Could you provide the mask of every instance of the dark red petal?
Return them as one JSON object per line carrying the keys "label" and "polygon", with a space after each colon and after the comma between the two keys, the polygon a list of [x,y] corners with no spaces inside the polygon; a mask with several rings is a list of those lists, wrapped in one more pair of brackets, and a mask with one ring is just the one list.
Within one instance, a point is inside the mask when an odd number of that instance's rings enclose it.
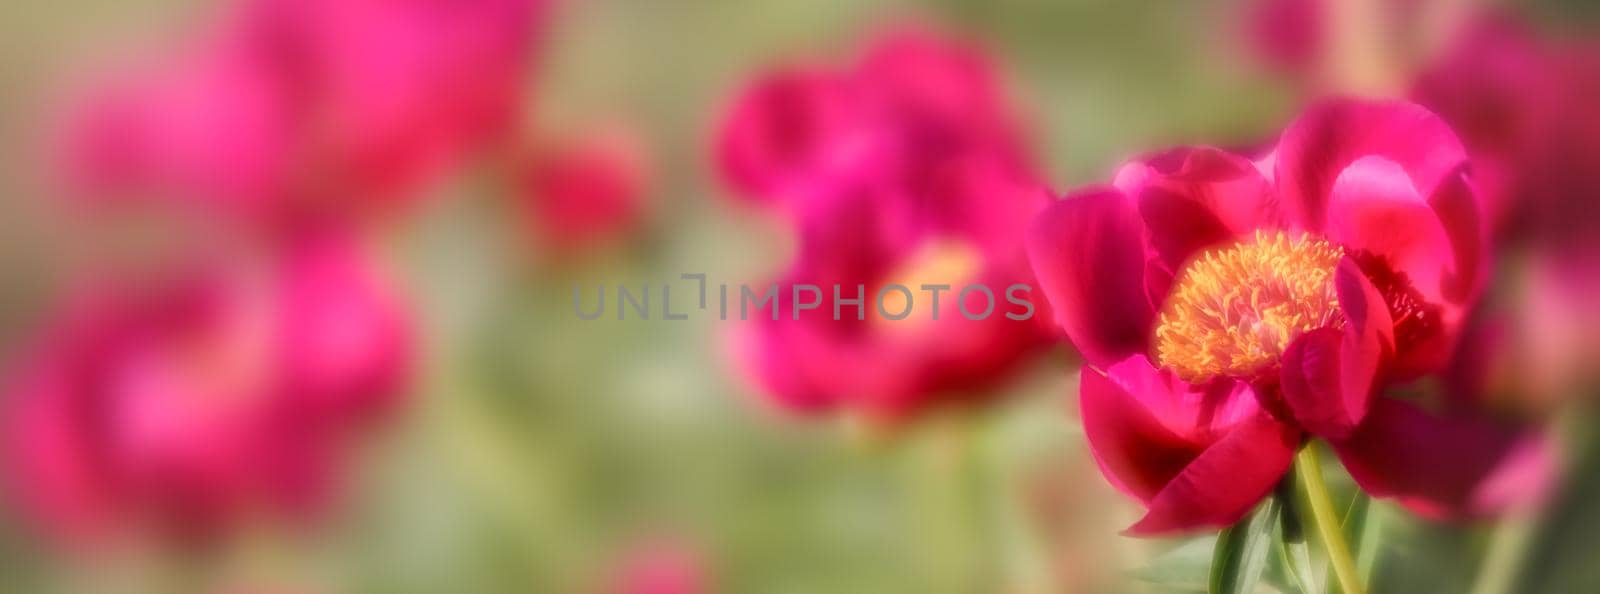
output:
{"label": "dark red petal", "polygon": [[1366,277],[1353,259],[1345,257],[1336,270],[1335,281],[1344,321],[1343,330],[1327,327],[1309,332],[1296,339],[1285,352],[1279,382],[1286,404],[1297,422],[1310,432],[1329,439],[1341,439],[1347,436],[1366,415],[1380,368],[1394,349],[1393,326],[1384,297]]}
{"label": "dark red petal", "polygon": [[1150,242],[1166,270],[1176,272],[1196,253],[1208,247],[1228,243],[1236,237],[1205,205],[1186,196],[1158,186],[1146,186],[1137,195],[1139,212],[1151,230]]}
{"label": "dark red petal", "polygon": [[1052,204],[1035,219],[1026,237],[1031,265],[1059,324],[1088,361],[1103,368],[1128,356],[1146,351],[1155,310],[1144,294],[1145,251],[1143,247],[1144,227],[1130,199],[1115,189],[1103,188],[1085,191]]}
{"label": "dark red petal", "polygon": [[1453,268],[1442,277],[1441,291],[1446,303],[1450,305],[1469,303],[1475,298],[1485,279],[1488,262],[1482,207],[1463,170],[1447,177],[1428,200],[1449,239],[1454,258]]}
{"label": "dark red petal", "polygon": [[1122,492],[1147,503],[1204,450],[1204,445],[1182,436],[1161,422],[1157,415],[1123,386],[1096,370],[1086,367],[1081,371],[1079,397],[1080,413],[1091,452],[1105,477]]}
{"label": "dark red petal", "polygon": [[1398,164],[1408,175],[1420,195],[1431,196],[1441,180],[1455,172],[1468,161],[1465,150],[1452,130],[1438,117],[1423,107],[1408,102],[1333,99],[1311,107],[1283,133],[1277,150],[1275,180],[1291,225],[1314,231],[1321,230],[1326,223],[1330,197],[1336,180],[1350,164],[1364,157],[1378,156]]}
{"label": "dark red petal", "polygon": [[1147,514],[1125,532],[1131,536],[1152,536],[1205,528],[1219,528],[1235,524],[1259,501],[1270,492],[1290,466],[1301,437],[1298,431],[1275,420],[1263,412],[1238,425],[1197,457],[1149,502]]}
{"label": "dark red petal", "polygon": [[1344,438],[1359,421],[1354,418],[1356,413],[1345,406],[1342,383],[1340,347],[1344,334],[1336,328],[1323,328],[1303,334],[1290,345],[1283,355],[1280,384],[1285,403],[1296,422],[1311,433],[1330,438]]}
{"label": "dark red petal", "polygon": [[1382,397],[1374,402],[1366,420],[1345,440],[1332,443],[1349,472],[1361,486],[1373,496],[1392,497],[1418,514],[1438,519],[1480,516],[1537,500],[1544,495],[1552,472],[1551,451],[1538,436],[1477,417],[1434,415],[1406,402]]}
{"label": "dark red petal", "polygon": [[1278,218],[1271,187],[1249,159],[1218,149],[1206,147],[1186,147],[1173,150],[1127,166],[1117,175],[1117,186],[1138,201],[1140,211],[1151,231],[1150,241],[1168,270],[1175,271],[1199,250],[1243,236],[1262,226],[1275,225]]}

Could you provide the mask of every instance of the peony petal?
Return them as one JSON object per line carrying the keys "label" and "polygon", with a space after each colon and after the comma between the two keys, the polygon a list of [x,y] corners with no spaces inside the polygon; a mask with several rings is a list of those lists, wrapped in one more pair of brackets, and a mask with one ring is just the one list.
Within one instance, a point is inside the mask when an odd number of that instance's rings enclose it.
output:
{"label": "peony petal", "polygon": [[[1479,201],[1464,171],[1459,171],[1444,180],[1428,200],[1438,217],[1452,249],[1454,260],[1450,270],[1441,277],[1440,291],[1447,305],[1470,303],[1475,300],[1487,275],[1488,257],[1486,242],[1486,231]],[[1461,309],[1452,306],[1452,311]]]}
{"label": "peony petal", "polygon": [[763,309],[751,312],[752,318],[730,325],[726,342],[730,356],[746,386],[763,394],[768,402],[787,412],[799,415],[818,415],[833,410],[838,404],[838,399],[832,396],[806,372],[807,353],[802,344],[809,344],[805,336],[796,336],[793,328],[798,325],[786,318],[775,321],[763,316],[767,310]]}
{"label": "peony petal", "polygon": [[1393,497],[1416,513],[1438,519],[1480,516],[1538,500],[1545,494],[1553,466],[1547,446],[1538,436],[1477,417],[1433,415],[1411,404],[1391,398],[1376,399],[1366,419],[1348,439],[1332,443],[1349,472],[1362,487],[1374,496]]}
{"label": "peony petal", "polygon": [[1235,236],[1204,204],[1156,185],[1142,189],[1137,195],[1139,212],[1151,229],[1151,245],[1166,270],[1176,272],[1196,253],[1206,248],[1231,242]]}
{"label": "peony petal", "polygon": [[716,154],[719,172],[727,185],[749,198],[764,201],[787,197],[793,186],[823,173],[831,159],[845,147],[859,144],[861,116],[852,105],[845,79],[841,74],[821,67],[799,66],[774,71],[748,85],[728,108],[717,133]]}
{"label": "peony petal", "polygon": [[1357,413],[1346,406],[1341,372],[1342,362],[1340,347],[1344,334],[1335,328],[1321,328],[1301,335],[1286,350],[1282,359],[1280,386],[1288,410],[1296,422],[1313,434],[1330,438],[1344,438],[1358,422]]}
{"label": "peony petal", "polygon": [[1341,310],[1346,323],[1340,347],[1341,357],[1340,373],[1342,401],[1352,420],[1359,422],[1366,412],[1381,363],[1394,349],[1393,323],[1385,299],[1363,273],[1354,260],[1346,256],[1340,263],[1336,271],[1335,282]]}
{"label": "peony petal", "polygon": [[1157,369],[1146,355],[1134,355],[1106,369],[1105,376],[1167,428],[1176,434],[1198,442],[1210,442],[1260,410],[1259,402],[1248,383],[1222,379],[1199,385],[1191,385],[1180,379],[1170,370]]}
{"label": "peony petal", "polygon": [[1270,186],[1249,160],[1219,149],[1197,147],[1176,149],[1124,167],[1118,176],[1117,187],[1137,200],[1140,213],[1149,227],[1151,244],[1168,271],[1176,271],[1199,250],[1247,235],[1261,226],[1273,224],[1277,217]]}
{"label": "peony petal", "polygon": [[1285,352],[1280,379],[1284,399],[1296,421],[1312,433],[1331,439],[1345,438],[1366,415],[1380,367],[1394,347],[1393,326],[1385,300],[1352,259],[1347,256],[1336,270],[1335,282],[1345,322],[1343,330],[1329,327],[1308,332],[1295,340]]}
{"label": "peony petal", "polygon": [[1368,156],[1382,157],[1397,164],[1408,176],[1417,193],[1424,196],[1431,195],[1442,180],[1455,172],[1467,162],[1466,152],[1458,138],[1443,121],[1427,109],[1408,102],[1335,99],[1313,106],[1283,133],[1278,147],[1274,175],[1284,207],[1292,225],[1309,230],[1321,230],[1325,224],[1336,179],[1355,161]]}
{"label": "peony petal", "polygon": [[[1080,374],[1079,406],[1087,440],[1094,458],[1109,482],[1126,494],[1147,503],[1204,450],[1204,445],[1182,436],[1161,422],[1156,414],[1122,385],[1092,368],[1085,367]],[[1144,359],[1138,356],[1129,359]]]}
{"label": "peony petal", "polygon": [[1291,465],[1301,438],[1298,431],[1275,420],[1265,413],[1260,413],[1237,426],[1193,460],[1149,502],[1147,514],[1125,532],[1134,536],[1152,536],[1205,528],[1219,528],[1235,524],[1258,502],[1271,491]]}
{"label": "peony petal", "polygon": [[1144,294],[1143,278],[1146,259],[1143,246],[1144,226],[1128,197],[1112,188],[1089,190],[1052,204],[1039,215],[1030,228],[1026,240],[1029,257],[1039,283],[1059,323],[1081,353],[1092,364],[1102,367],[1147,349],[1154,308]]}
{"label": "peony petal", "polygon": [[1328,217],[1328,236],[1348,249],[1380,256],[1396,272],[1402,273],[1416,290],[1431,303],[1445,303],[1445,279],[1455,277],[1455,258],[1449,236],[1435,211],[1412,186],[1411,181],[1399,164],[1381,157],[1366,157],[1356,161],[1340,174],[1334,185]]}
{"label": "peony petal", "polygon": [[1144,187],[1161,187],[1203,205],[1218,221],[1235,234],[1246,234],[1261,226],[1275,223],[1279,215],[1271,187],[1254,162],[1244,157],[1222,149],[1207,147],[1184,147],[1155,156],[1144,163],[1152,172]]}

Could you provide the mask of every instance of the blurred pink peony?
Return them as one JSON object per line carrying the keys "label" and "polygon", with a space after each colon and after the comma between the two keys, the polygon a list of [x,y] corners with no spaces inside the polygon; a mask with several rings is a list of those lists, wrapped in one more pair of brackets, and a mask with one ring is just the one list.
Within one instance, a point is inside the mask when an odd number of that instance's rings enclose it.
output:
{"label": "blurred pink peony", "polygon": [[1600,350],[1600,314],[1583,304],[1600,292],[1600,219],[1592,201],[1600,192],[1600,121],[1591,107],[1600,96],[1600,46],[1590,41],[1566,41],[1537,37],[1534,31],[1505,14],[1480,14],[1415,81],[1411,95],[1462,131],[1508,273],[1497,294],[1481,307],[1471,339],[1451,373],[1456,388],[1472,399],[1494,399],[1527,412],[1546,412],[1587,392],[1598,378],[1585,366]]}
{"label": "blurred pink peony", "polygon": [[1457,6],[1434,0],[1252,0],[1242,3],[1237,30],[1247,52],[1258,64],[1289,80],[1311,95],[1358,92],[1392,94],[1414,62],[1432,52],[1440,31],[1453,27]]}
{"label": "blurred pink peony", "polygon": [[708,594],[713,591],[712,582],[706,560],[699,550],[677,540],[660,540],[639,545],[630,550],[614,569],[609,594]]}
{"label": "blurred pink peony", "polygon": [[42,527],[69,540],[93,541],[131,526],[148,525],[186,537],[207,537],[249,514],[265,511],[299,517],[315,513],[328,500],[341,441],[362,421],[388,409],[403,392],[409,369],[409,320],[385,282],[347,241],[320,240],[297,245],[281,260],[229,267],[200,264],[147,284],[105,280],[74,291],[34,349],[13,364],[1,405],[7,490]]}
{"label": "blurred pink peony", "polygon": [[653,172],[642,140],[629,128],[614,126],[558,140],[529,156],[519,194],[521,213],[538,243],[560,253],[571,253],[612,243],[638,228],[647,209]]}
{"label": "blurred pink peony", "polygon": [[1326,8],[1323,0],[1255,0],[1245,4],[1243,38],[1258,58],[1269,67],[1285,73],[1305,75],[1320,69],[1319,63],[1326,48],[1328,31],[1324,24]]}
{"label": "blurred pink peony", "polygon": [[277,83],[263,74],[272,66],[264,57],[240,50],[236,39],[183,47],[174,59],[146,59],[118,66],[69,99],[54,148],[55,158],[74,198],[91,202],[90,206],[157,199],[201,212],[249,218],[263,217],[287,189],[296,140],[294,108]]}
{"label": "blurred pink peony", "polygon": [[1092,451],[1110,482],[1149,508],[1130,533],[1152,534],[1231,525],[1277,485],[1307,434],[1326,439],[1364,490],[1435,518],[1488,513],[1537,495],[1547,465],[1537,439],[1483,417],[1478,411],[1383,397],[1385,386],[1441,371],[1454,351],[1465,315],[1483,287],[1488,248],[1464,148],[1446,124],[1425,109],[1409,103],[1332,100],[1315,105],[1284,131],[1273,155],[1260,163],[1209,147],[1180,149],[1125,166],[1112,187],[1088,189],[1057,203],[1038,218],[1027,238],[1032,263],[1059,322],[1089,363],[1081,372],[1081,414]]}
{"label": "blurred pink peony", "polygon": [[872,131],[861,121],[854,90],[843,75],[828,68],[784,67],[761,75],[738,94],[724,119],[717,138],[716,157],[722,180],[742,197],[763,203],[777,201],[788,195],[800,193],[810,178],[841,167],[874,143]]}
{"label": "blurred pink peony", "polygon": [[[1048,343],[1048,334],[1038,320],[1012,320],[1003,314],[1026,315],[1007,301],[1010,286],[1031,283],[1019,234],[1047,197],[988,57],[974,44],[903,26],[878,34],[858,61],[844,69],[785,70],[764,77],[736,103],[724,124],[719,156],[725,177],[736,190],[754,195],[786,212],[799,238],[797,258],[776,282],[780,313],[775,320],[770,306],[753,312],[735,329],[734,354],[755,382],[784,408],[809,414],[848,408],[878,422],[896,422],[950,399],[970,402],[1010,375],[1029,354]],[[822,307],[805,313],[792,309],[801,285],[819,286]],[[961,299],[971,312],[989,312],[982,320],[967,320],[956,307]],[[924,283],[949,285],[939,298],[920,288]],[[983,285],[990,294],[961,295],[967,285]],[[841,305],[835,320],[835,300],[861,297],[860,305]],[[758,295],[770,286],[751,286]],[[729,300],[737,308],[737,289]]]}
{"label": "blurred pink peony", "polygon": [[1566,89],[1569,85],[1553,51],[1512,21],[1485,16],[1460,34],[1444,55],[1419,74],[1413,84],[1411,98],[1433,110],[1460,132],[1473,160],[1475,178],[1479,184],[1492,230],[1503,230],[1513,224],[1518,206],[1524,211],[1534,211],[1546,197],[1538,196],[1538,186],[1549,183],[1542,169],[1584,157],[1561,154],[1560,137],[1582,127],[1567,115],[1578,115],[1579,105],[1567,104]]}
{"label": "blurred pink peony", "polygon": [[470,0],[443,5],[425,0],[240,0],[217,24],[171,48],[172,53],[104,78],[71,103],[60,129],[58,162],[69,187],[96,201],[138,199],[203,206],[201,212],[272,225],[313,213],[364,214],[393,210],[424,194],[434,180],[471,153],[502,147],[516,127],[529,55],[543,22],[546,0]]}
{"label": "blurred pink peony", "polygon": [[1019,119],[985,50],[973,42],[941,35],[923,26],[901,25],[880,30],[856,62],[843,69],[824,65],[785,66],[760,75],[737,95],[721,122],[717,138],[716,154],[719,171],[728,186],[743,196],[762,202],[801,202],[829,191],[836,179],[871,174],[906,177],[908,183],[938,167],[939,162],[972,154],[1024,170],[1031,167]]}
{"label": "blurred pink peony", "polygon": [[329,186],[322,189],[327,200],[405,201],[413,198],[444,170],[472,152],[488,148],[505,148],[517,126],[531,53],[542,29],[548,0],[470,0],[442,3],[426,0],[254,0],[245,13],[242,32],[281,61],[281,70],[275,73],[302,102],[301,113],[310,150],[308,172]]}

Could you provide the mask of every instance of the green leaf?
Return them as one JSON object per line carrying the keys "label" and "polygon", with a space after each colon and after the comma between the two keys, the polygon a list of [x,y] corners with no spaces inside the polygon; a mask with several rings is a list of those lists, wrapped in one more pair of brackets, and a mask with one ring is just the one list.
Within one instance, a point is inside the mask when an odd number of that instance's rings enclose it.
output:
{"label": "green leaf", "polygon": [[1160,587],[1162,592],[1189,592],[1202,593],[1207,591],[1209,573],[1213,556],[1214,546],[1218,539],[1214,535],[1189,540],[1157,555],[1146,565],[1129,573],[1131,577],[1152,585]]}
{"label": "green leaf", "polygon": [[1291,483],[1280,486],[1279,494],[1283,507],[1281,512],[1280,531],[1276,549],[1280,562],[1288,578],[1289,585],[1302,594],[1323,594],[1326,580],[1318,578],[1325,575],[1325,571],[1319,571],[1313,563],[1304,525],[1294,503],[1294,490]]}
{"label": "green leaf", "polygon": [[1370,583],[1373,569],[1383,545],[1382,540],[1382,515],[1373,505],[1370,497],[1358,490],[1354,495],[1351,508],[1344,521],[1347,538],[1356,549],[1356,563],[1359,575]]}
{"label": "green leaf", "polygon": [[1274,496],[1269,498],[1248,517],[1219,535],[1213,555],[1209,592],[1213,594],[1228,594],[1253,593],[1266,567],[1273,544],[1275,531],[1281,511],[1281,505],[1278,497]]}

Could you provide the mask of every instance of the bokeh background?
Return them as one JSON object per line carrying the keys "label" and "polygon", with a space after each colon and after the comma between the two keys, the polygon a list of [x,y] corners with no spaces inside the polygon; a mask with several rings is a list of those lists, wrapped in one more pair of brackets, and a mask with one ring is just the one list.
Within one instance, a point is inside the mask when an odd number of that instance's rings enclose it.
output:
{"label": "bokeh background", "polygon": [[[566,0],[530,18],[525,60],[515,63],[515,118],[493,125],[508,138],[484,143],[408,189],[404,206],[359,214],[359,245],[390,277],[410,333],[411,358],[389,363],[402,378],[388,410],[323,453],[338,486],[310,517],[250,516],[215,534],[171,536],[160,530],[118,530],[114,537],[66,537],[23,504],[32,477],[12,475],[0,524],[0,592],[489,592],[776,593],[1204,591],[1212,538],[1141,540],[1118,536],[1139,512],[1100,478],[1075,418],[1076,357],[1064,343],[1028,363],[990,407],[936,412],[888,435],[848,415],[799,419],[768,405],[726,354],[729,324],[700,316],[687,321],[581,320],[572,312],[572,287],[673,282],[692,271],[729,284],[764,279],[793,257],[794,244],[782,221],[729,195],[712,159],[713,136],[730,98],[757,72],[791,60],[847,61],[882,23],[915,19],[977,40],[1000,70],[1053,190],[1105,181],[1118,163],[1153,148],[1193,143],[1243,147],[1269,137],[1300,109],[1306,83],[1254,57],[1243,23],[1250,7],[1241,2],[1146,1]],[[200,254],[223,268],[246,268],[261,249],[216,211],[149,215],[77,199],[61,141],[82,88],[124,66],[108,66],[226,21],[230,4],[197,1],[11,0],[0,8],[0,343],[12,368],[24,366],[85,274],[146,277]],[[1514,588],[1538,592],[1598,583],[1591,552],[1600,539],[1600,507],[1582,497],[1600,486],[1586,474],[1587,412],[1558,419],[1574,476],[1547,515],[1495,525],[1434,525],[1378,502],[1363,516],[1382,525],[1383,539],[1369,553],[1375,592],[1467,592],[1486,572],[1539,576]],[[561,184],[617,183],[628,222],[589,235],[569,229],[594,212],[529,206]],[[1576,0],[1509,6],[1549,35],[1583,36],[1596,31],[1600,10]],[[577,150],[577,181],[542,182],[541,167]],[[318,200],[337,219],[366,189],[339,186]],[[387,92],[352,93],[347,115],[380,108]],[[583,173],[585,148],[597,150],[600,174]],[[227,130],[224,120],[196,125],[203,130]]]}

